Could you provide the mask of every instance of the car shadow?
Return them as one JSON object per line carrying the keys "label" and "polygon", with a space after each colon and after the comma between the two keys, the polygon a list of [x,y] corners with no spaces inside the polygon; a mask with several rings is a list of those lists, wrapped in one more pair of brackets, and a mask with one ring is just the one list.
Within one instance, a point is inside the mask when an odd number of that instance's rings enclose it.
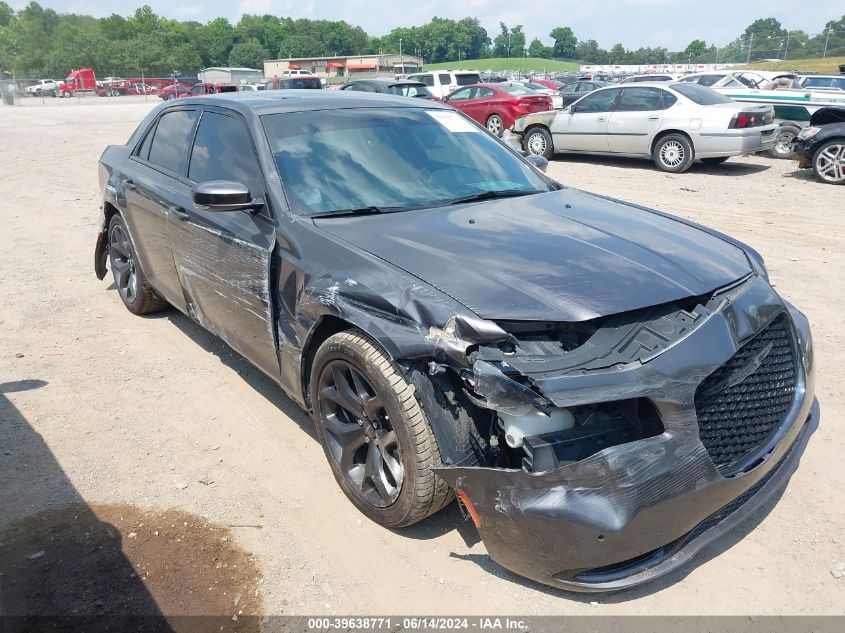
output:
{"label": "car shadow", "polygon": [[[577,154],[558,154],[553,161],[557,163],[575,162],[585,164],[620,167],[630,169],[657,171],[657,167],[650,160],[630,157],[575,155]],[[707,165],[696,161],[686,173],[694,173],[707,175],[728,176],[746,176],[769,170],[772,165],[761,165],[742,162],[742,157],[728,159],[725,163],[717,165]]]}
{"label": "car shadow", "polygon": [[27,379],[0,384],[0,503],[0,631],[7,633],[43,630],[60,631],[101,630],[105,624],[111,632],[134,631],[143,623],[144,630],[166,632],[173,631],[131,563],[123,553],[122,534],[112,525],[100,520],[75,488],[44,440],[7,395],[48,387],[47,381]]}
{"label": "car shadow", "polygon": [[803,169],[797,168],[794,171],[784,174],[784,178],[790,178],[807,182],[820,183],[820,182],[815,176],[814,171],[810,168]]}
{"label": "car shadow", "polygon": [[280,385],[255,367],[245,358],[229,346],[221,339],[179,311],[172,308],[166,311],[149,315],[144,318],[166,318],[183,333],[206,352],[214,355],[225,365],[234,371],[255,391],[293,421],[315,441],[319,441],[313,421],[297,402],[287,396]]}
{"label": "car shadow", "polygon": [[487,572],[501,579],[553,596],[581,603],[620,604],[640,599],[660,592],[682,581],[697,568],[720,556],[748,536],[770,513],[785,492],[785,488],[772,497],[743,521],[713,542],[707,545],[681,567],[661,577],[649,581],[644,585],[609,593],[580,593],[548,586],[520,576],[499,565],[486,554],[465,554],[450,553],[452,558],[473,562]]}

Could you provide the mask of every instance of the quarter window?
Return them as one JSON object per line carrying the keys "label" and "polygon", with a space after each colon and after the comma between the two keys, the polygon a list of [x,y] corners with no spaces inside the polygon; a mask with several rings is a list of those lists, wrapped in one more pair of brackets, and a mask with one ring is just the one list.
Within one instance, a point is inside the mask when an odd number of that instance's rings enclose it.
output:
{"label": "quarter window", "polygon": [[188,152],[191,133],[198,115],[196,110],[181,110],[164,113],[159,120],[149,151],[149,162],[178,174],[183,174],[183,161]]}
{"label": "quarter window", "polygon": [[230,116],[206,111],[200,121],[191,155],[188,177],[195,182],[219,180],[239,182],[247,186],[254,197],[263,195],[263,189],[260,168],[254,153],[248,132],[242,122]]}

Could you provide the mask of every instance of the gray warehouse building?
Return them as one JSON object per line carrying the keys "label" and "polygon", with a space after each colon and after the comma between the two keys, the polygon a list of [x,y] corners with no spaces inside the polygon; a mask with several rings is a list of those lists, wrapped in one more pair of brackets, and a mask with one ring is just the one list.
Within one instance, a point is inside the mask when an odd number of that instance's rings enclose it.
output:
{"label": "gray warehouse building", "polygon": [[207,83],[231,83],[237,85],[248,83],[261,83],[264,77],[262,71],[258,69],[234,67],[212,67],[201,70],[198,74],[200,81]]}

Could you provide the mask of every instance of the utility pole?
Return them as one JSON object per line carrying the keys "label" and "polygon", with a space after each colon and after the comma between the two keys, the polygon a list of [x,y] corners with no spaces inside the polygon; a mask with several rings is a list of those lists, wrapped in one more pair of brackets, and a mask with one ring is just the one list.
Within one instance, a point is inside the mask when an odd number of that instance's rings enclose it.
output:
{"label": "utility pole", "polygon": [[508,33],[508,38],[507,53],[507,57],[510,58],[511,40],[511,35],[512,34]]}
{"label": "utility pole", "polygon": [[747,60],[747,64],[750,64],[751,58],[752,49],[754,33],[753,35],[753,31],[750,35],[748,51]]}
{"label": "utility pole", "polygon": [[827,53],[829,41],[832,30],[833,29],[829,27],[823,56],[823,58],[826,58],[826,53]]}
{"label": "utility pole", "polygon": [[789,40],[789,35],[787,32],[785,48],[783,59],[785,60],[788,58]]}
{"label": "utility pole", "polygon": [[401,67],[402,69],[400,74],[404,75],[404,63],[402,55],[402,38],[399,38],[399,54]]}

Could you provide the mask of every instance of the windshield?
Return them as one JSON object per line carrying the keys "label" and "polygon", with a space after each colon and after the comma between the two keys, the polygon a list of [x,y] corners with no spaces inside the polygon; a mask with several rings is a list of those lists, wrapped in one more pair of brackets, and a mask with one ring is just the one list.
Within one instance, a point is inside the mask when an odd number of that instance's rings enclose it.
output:
{"label": "windshield", "polygon": [[697,84],[685,83],[677,83],[670,86],[674,90],[691,100],[698,105],[714,105],[733,102],[733,100],[709,88]]}
{"label": "windshield", "polygon": [[545,192],[553,188],[536,171],[487,133],[455,111],[417,108],[362,108],[263,115],[262,121],[290,204],[294,212],[301,214],[325,213],[372,207],[394,211],[447,204],[459,198],[489,191],[531,193]]}

